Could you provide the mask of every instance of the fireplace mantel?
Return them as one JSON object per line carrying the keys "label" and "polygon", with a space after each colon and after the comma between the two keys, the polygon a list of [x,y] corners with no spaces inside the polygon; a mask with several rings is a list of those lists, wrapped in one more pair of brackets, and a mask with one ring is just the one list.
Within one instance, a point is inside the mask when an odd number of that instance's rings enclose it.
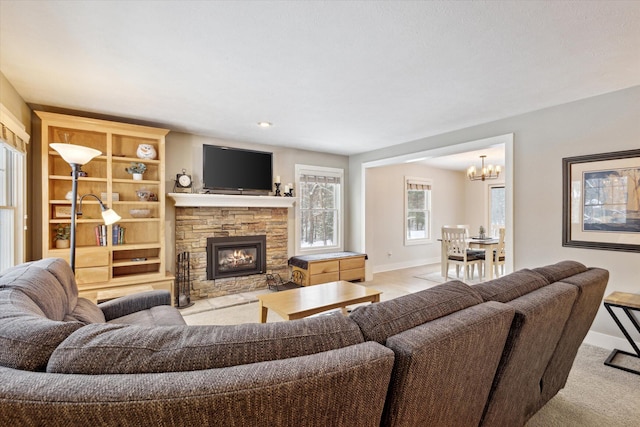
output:
{"label": "fireplace mantel", "polygon": [[260,196],[238,195],[209,194],[187,193],[168,193],[168,196],[172,198],[175,202],[175,207],[273,207],[277,208],[284,207],[288,208],[293,206],[297,198],[293,197]]}

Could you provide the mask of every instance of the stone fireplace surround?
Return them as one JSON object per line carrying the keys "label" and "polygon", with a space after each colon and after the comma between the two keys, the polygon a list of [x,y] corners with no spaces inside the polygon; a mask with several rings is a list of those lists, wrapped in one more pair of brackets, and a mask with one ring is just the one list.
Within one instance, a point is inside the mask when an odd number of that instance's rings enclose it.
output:
{"label": "stone fireplace surround", "polygon": [[[191,295],[192,299],[198,299],[221,296],[267,288],[266,273],[278,273],[284,280],[289,277],[288,258],[288,209],[293,206],[295,198],[264,196],[234,196],[169,193],[175,201],[175,237],[176,253],[190,252],[192,288]],[[207,237],[249,236],[266,234],[266,272],[261,274],[221,278],[207,281]]]}

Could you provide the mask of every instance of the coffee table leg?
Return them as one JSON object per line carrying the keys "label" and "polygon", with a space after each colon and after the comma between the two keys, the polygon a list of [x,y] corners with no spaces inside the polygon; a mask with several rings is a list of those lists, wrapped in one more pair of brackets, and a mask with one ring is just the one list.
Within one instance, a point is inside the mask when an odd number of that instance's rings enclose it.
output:
{"label": "coffee table leg", "polygon": [[260,323],[266,323],[267,321],[268,307],[263,306],[263,304],[261,300],[259,304],[260,314]]}

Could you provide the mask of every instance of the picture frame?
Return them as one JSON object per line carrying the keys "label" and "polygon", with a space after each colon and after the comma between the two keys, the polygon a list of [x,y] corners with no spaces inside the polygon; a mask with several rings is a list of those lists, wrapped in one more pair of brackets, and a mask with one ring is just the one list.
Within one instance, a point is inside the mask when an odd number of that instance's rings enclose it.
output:
{"label": "picture frame", "polygon": [[640,150],[621,151],[563,158],[563,227],[562,245],[568,247],[631,252],[640,252]]}
{"label": "picture frame", "polygon": [[58,205],[54,206],[54,218],[58,219],[59,218],[71,218],[71,206],[69,205]]}

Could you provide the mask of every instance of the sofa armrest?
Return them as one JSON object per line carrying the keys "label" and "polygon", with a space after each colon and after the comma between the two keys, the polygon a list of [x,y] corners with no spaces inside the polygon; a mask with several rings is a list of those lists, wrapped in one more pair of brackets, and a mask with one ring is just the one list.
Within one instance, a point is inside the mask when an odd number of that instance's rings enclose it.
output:
{"label": "sofa armrest", "polygon": [[169,291],[163,290],[154,290],[125,296],[111,300],[98,304],[98,307],[103,311],[106,321],[131,314],[140,311],[149,309],[155,306],[164,305],[171,305],[171,296]]}

